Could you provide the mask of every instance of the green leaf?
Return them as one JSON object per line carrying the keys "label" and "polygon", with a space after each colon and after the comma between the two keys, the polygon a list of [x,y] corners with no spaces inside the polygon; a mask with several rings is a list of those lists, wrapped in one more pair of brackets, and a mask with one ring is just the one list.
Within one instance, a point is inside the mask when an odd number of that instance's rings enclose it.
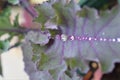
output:
{"label": "green leaf", "polygon": [[[18,22],[19,15],[15,16],[14,24],[11,24],[11,21],[10,21],[10,15],[11,15],[11,7],[8,7],[6,8],[0,13],[0,36],[3,34],[6,33],[6,32],[9,33],[12,36],[16,35],[14,32],[15,31],[17,32],[16,29],[18,29],[18,32],[19,32],[19,27],[20,27],[19,23]],[[14,30],[15,29],[15,30]],[[12,32],[13,31],[13,32]]]}
{"label": "green leaf", "polygon": [[[0,29],[9,29],[13,28],[13,26],[10,21],[10,17],[11,11],[10,13],[11,7],[7,7],[9,8],[5,8],[0,14]],[[4,34],[6,32],[0,31],[0,35]]]}
{"label": "green leaf", "polygon": [[12,26],[10,22],[10,17],[9,19],[10,15],[10,8],[7,8],[3,10],[0,15],[0,28],[10,28]]}
{"label": "green leaf", "polygon": [[44,47],[39,45],[40,44],[37,44],[31,43],[31,45],[33,49],[32,50],[34,54],[33,53],[32,61],[35,62],[39,61],[41,56],[41,53],[45,53],[44,52],[46,48],[44,45]]}
{"label": "green leaf", "polygon": [[70,58],[72,59],[67,59],[66,61],[68,65],[71,69],[76,67],[78,65],[78,61],[74,58]]}
{"label": "green leaf", "polygon": [[54,69],[59,66],[60,66],[60,60],[61,62],[60,57],[60,56],[54,53],[49,54],[41,53],[41,55],[38,67],[39,70],[49,70]]}
{"label": "green leaf", "polygon": [[[39,64],[40,67],[39,68],[43,66],[41,65],[43,65],[49,61],[49,56],[45,55],[47,54],[41,53],[41,58]],[[47,66],[47,65],[46,64],[46,66]]]}
{"label": "green leaf", "polygon": [[3,51],[7,51],[8,50],[10,46],[9,45],[9,41],[7,40],[3,41],[0,41],[0,49]]}
{"label": "green leaf", "polygon": [[17,14],[14,21],[14,25],[12,26],[16,27],[19,27],[20,26],[19,23],[19,14]]}
{"label": "green leaf", "polygon": [[79,58],[81,57],[75,57],[73,58],[68,58],[66,59],[67,67],[68,65],[71,70],[72,70],[76,68],[80,68],[81,70],[81,72],[83,72],[88,68],[87,64],[86,66],[84,61]]}

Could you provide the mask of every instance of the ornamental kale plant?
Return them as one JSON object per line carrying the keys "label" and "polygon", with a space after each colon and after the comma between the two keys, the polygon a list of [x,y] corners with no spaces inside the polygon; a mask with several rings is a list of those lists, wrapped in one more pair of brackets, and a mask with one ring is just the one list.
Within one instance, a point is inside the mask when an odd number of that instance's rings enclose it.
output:
{"label": "ornamental kale plant", "polygon": [[[68,3],[64,0],[48,1],[34,7],[36,8],[29,8],[32,6],[25,6],[24,2],[25,1],[20,0],[20,5],[24,5],[23,8],[28,11],[33,18],[33,23],[32,27],[27,28],[18,24],[19,13],[16,17],[16,20],[14,21],[14,25],[11,24],[9,19],[8,18],[10,15],[10,8],[7,10],[1,12],[0,15],[0,34],[7,32],[5,31],[10,32],[11,36],[15,35],[19,36],[20,39],[19,44],[15,44],[18,46],[22,46],[21,47],[23,51],[23,55],[24,59],[23,60],[25,64],[25,72],[29,75],[30,79],[31,80],[80,80],[80,76],[79,78],[76,73],[76,69],[79,68],[82,72],[86,72],[88,69],[88,62],[93,61],[95,61],[100,62],[101,66],[103,72],[108,72],[112,70],[114,66],[113,67],[113,63],[118,62],[120,61],[120,24],[119,20],[120,14],[120,6],[118,5],[111,9],[112,10],[107,10],[98,12],[96,9],[87,7],[86,6],[82,8],[73,0],[72,0]],[[69,74],[65,72],[68,70]],[[9,49],[12,47],[8,48]],[[69,67],[70,69],[67,68]]]}

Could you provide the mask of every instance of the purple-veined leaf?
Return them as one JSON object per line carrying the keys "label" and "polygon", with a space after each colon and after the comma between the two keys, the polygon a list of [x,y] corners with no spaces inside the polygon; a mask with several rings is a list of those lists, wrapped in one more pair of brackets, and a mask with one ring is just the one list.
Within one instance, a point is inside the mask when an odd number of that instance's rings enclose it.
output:
{"label": "purple-veined leaf", "polygon": [[[55,11],[56,16],[57,14],[57,22],[56,24],[60,27],[61,31],[62,34],[59,34],[55,37],[53,45],[42,51],[41,49],[36,49],[39,51],[34,51],[33,48],[36,48],[28,44],[24,44],[23,47],[24,58],[25,66],[25,70],[28,74],[29,75],[31,80],[36,79],[46,80],[53,79],[63,80],[67,76],[64,72],[66,67],[70,66],[73,70],[77,67],[81,69],[82,71],[86,71],[88,67],[87,63],[91,60],[99,61],[101,64],[103,72],[107,72],[111,70],[113,66],[112,67],[114,61],[119,61],[120,57],[120,41],[119,37],[120,33],[119,31],[120,29],[119,25],[120,25],[119,21],[120,13],[119,5],[112,9],[113,10],[103,12],[98,15],[98,12],[94,9],[93,9],[86,7],[82,9],[72,0],[70,3],[66,4],[57,3],[53,3],[53,6],[51,6]],[[34,61],[32,61],[34,53],[36,56],[36,52],[39,58]],[[62,64],[65,60],[66,64],[65,62],[66,65],[68,59],[70,59],[70,63],[63,67]],[[78,79],[77,76],[73,75],[72,79]],[[47,21],[51,19],[47,18],[43,23],[47,22]],[[30,38],[31,42],[36,43],[36,40],[35,41],[31,39]],[[41,77],[35,77],[38,76],[43,74],[42,78]],[[85,13],[85,16],[80,14]],[[37,39],[40,43],[41,45],[41,41],[38,40],[40,39]],[[43,76],[48,75],[48,78]],[[37,61],[37,65],[35,61]]]}
{"label": "purple-veined leaf", "polygon": [[[82,10],[80,10],[74,2],[75,1],[71,1],[68,5],[63,5],[59,3],[57,3],[53,4],[53,8],[55,9],[58,19],[59,24],[57,25],[60,25],[60,28],[62,32],[62,37],[60,33],[57,38],[56,36],[54,44],[48,49],[47,53],[51,53],[54,52],[60,54],[63,58],[73,58],[77,56],[78,57],[79,55],[79,58],[82,62],[83,64],[79,66],[85,66],[82,68],[86,68],[87,65],[86,64],[88,60],[95,60],[100,62],[102,67],[103,72],[107,72],[111,70],[113,68],[112,63],[116,61],[119,61],[120,57],[120,31],[120,22],[119,24],[120,10],[119,5],[115,7],[111,10],[100,13],[100,15],[96,15],[98,14],[96,10],[95,9],[85,8],[86,15],[84,17],[82,16],[77,15],[77,14],[81,14]],[[83,71],[87,69],[82,69]],[[78,62],[79,65],[81,62]],[[64,39],[65,38],[67,39]]]}
{"label": "purple-veined leaf", "polygon": [[[45,54],[41,52],[43,51],[40,49],[43,49],[39,46],[38,45],[35,49],[35,44],[34,46],[30,44],[32,43],[27,42],[23,42],[22,46],[23,54],[24,57],[23,60],[25,63],[25,70],[26,72],[29,76],[30,80],[55,80],[53,79],[59,80],[59,79],[62,75],[66,69],[67,65],[66,67],[66,63],[59,58],[60,56],[54,53],[49,54]],[[32,61],[33,56],[34,57],[33,55],[38,55],[36,54],[40,54],[38,57],[40,58],[35,61]],[[52,70],[55,71],[53,74],[48,71]],[[37,50],[37,48],[39,49],[41,50]],[[37,62],[38,60],[38,64]]]}

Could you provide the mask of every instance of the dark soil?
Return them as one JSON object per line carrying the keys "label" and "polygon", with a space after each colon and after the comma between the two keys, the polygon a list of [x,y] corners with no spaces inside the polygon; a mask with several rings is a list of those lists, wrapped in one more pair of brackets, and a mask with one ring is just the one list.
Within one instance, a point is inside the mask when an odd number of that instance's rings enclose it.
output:
{"label": "dark soil", "polygon": [[112,72],[108,73],[107,73],[103,75],[101,80],[120,80],[120,63],[115,63],[115,67]]}

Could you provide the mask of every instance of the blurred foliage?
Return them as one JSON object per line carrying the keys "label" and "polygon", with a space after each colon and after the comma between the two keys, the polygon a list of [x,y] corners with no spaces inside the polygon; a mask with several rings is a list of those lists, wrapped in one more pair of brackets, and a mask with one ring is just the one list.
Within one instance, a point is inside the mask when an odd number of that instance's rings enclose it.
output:
{"label": "blurred foliage", "polygon": [[13,26],[15,27],[19,27],[20,26],[19,23],[19,14],[17,14],[15,18]]}
{"label": "blurred foliage", "polygon": [[19,3],[19,0],[8,0],[8,2],[14,5]]}
{"label": "blurred foliage", "polygon": [[3,51],[7,51],[9,48],[9,41],[7,40],[3,41],[0,41],[0,49]]}
{"label": "blurred foliage", "polygon": [[102,9],[105,10],[103,9],[108,9],[109,7],[109,9],[113,7],[114,5],[118,4],[117,0],[90,0],[92,1],[88,0],[80,0],[79,3],[81,7],[86,6],[92,7],[98,9],[98,10]]}
{"label": "blurred foliage", "polygon": [[0,28],[10,28],[12,26],[10,22],[9,15],[10,17],[10,7],[6,8],[0,13]]}

